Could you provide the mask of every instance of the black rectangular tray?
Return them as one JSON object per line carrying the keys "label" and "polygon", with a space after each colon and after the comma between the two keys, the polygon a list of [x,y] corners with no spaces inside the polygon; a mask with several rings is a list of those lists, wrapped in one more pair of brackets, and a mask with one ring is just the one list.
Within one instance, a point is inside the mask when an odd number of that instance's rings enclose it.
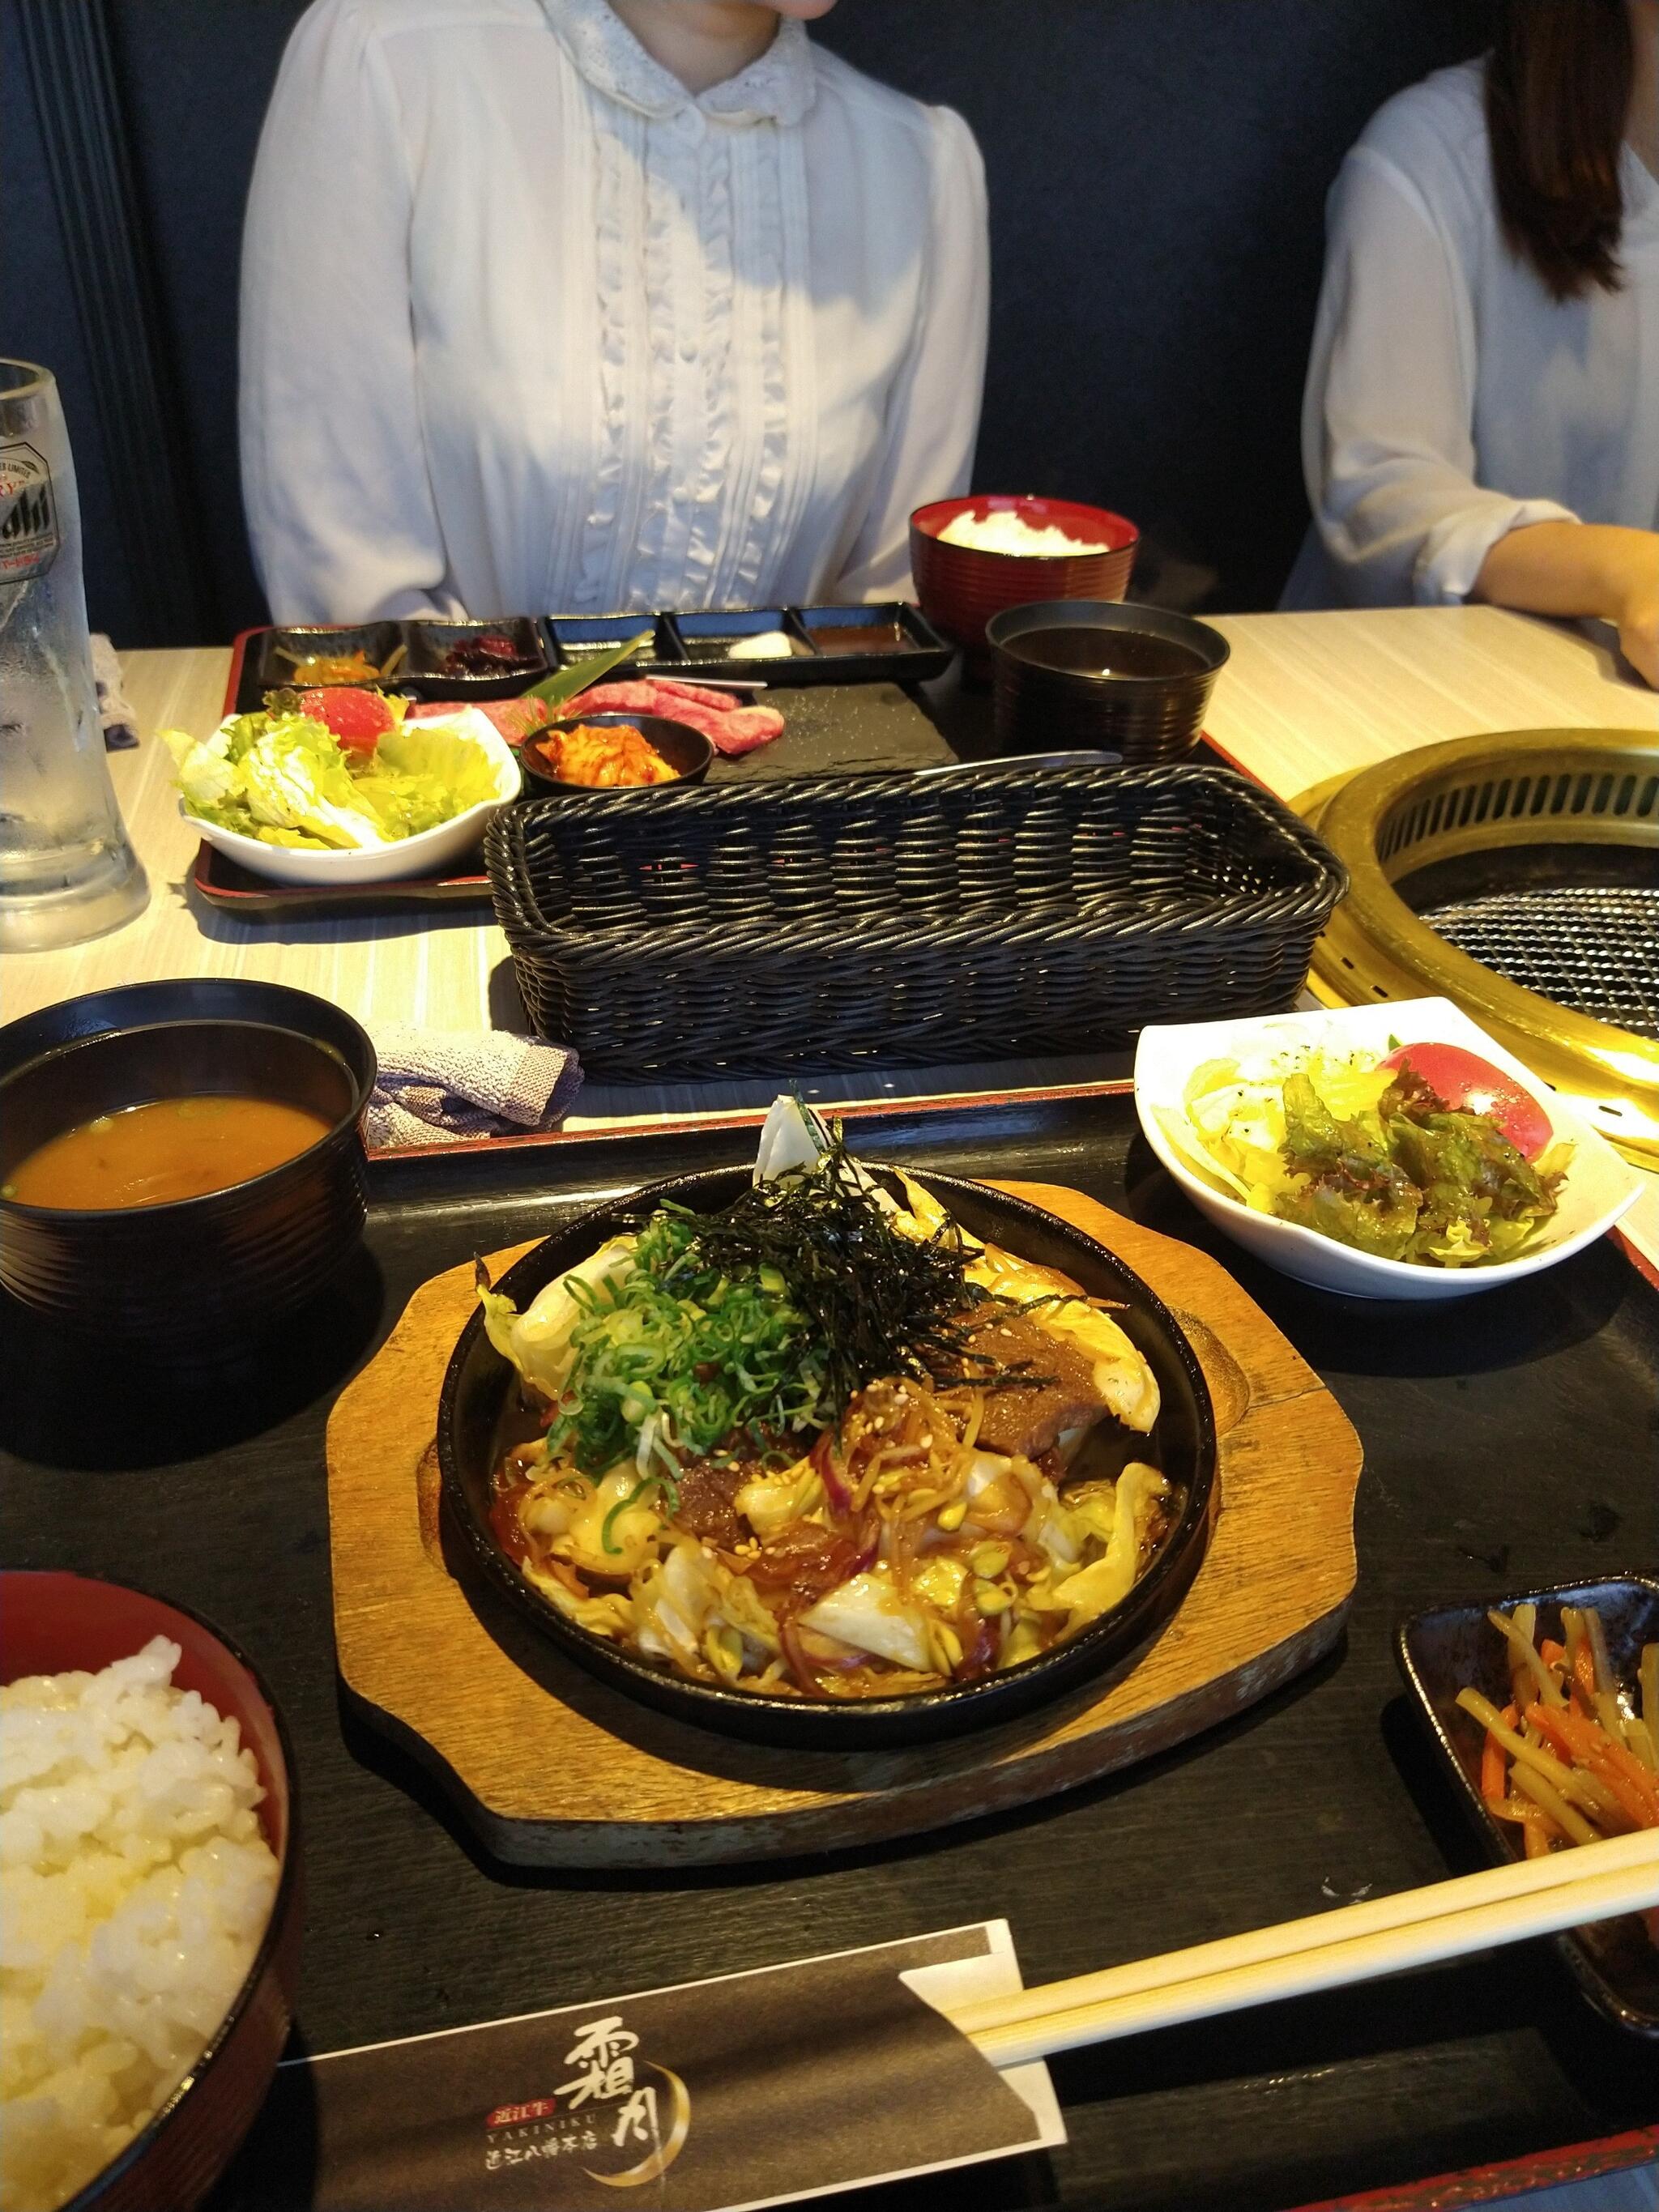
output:
{"label": "black rectangular tray", "polygon": [[[377,667],[399,654],[390,684],[421,699],[483,700],[518,696],[556,669],[580,663],[651,629],[652,643],[617,673],[744,681],[773,688],[929,681],[946,672],[955,651],[912,605],[892,602],[672,612],[625,612],[593,616],[508,617],[465,621],[428,617],[349,625],[278,625],[249,630],[240,636],[234,711],[258,708],[269,690],[296,681],[291,652],[362,649]],[[444,649],[461,638],[505,634],[534,665],[506,675],[444,676],[436,665]],[[775,630],[790,638],[788,655],[760,659],[732,658],[728,641]],[[890,630],[893,645],[864,652],[832,649],[814,641],[850,629]]]}
{"label": "black rectangular tray", "polygon": [[[916,607],[903,601],[851,605],[800,605],[577,617],[552,616],[543,622],[550,658],[563,665],[623,643],[649,625],[653,630],[653,647],[618,672],[699,679],[748,679],[775,688],[886,682],[918,684],[945,674],[955,652]],[[817,641],[849,629],[890,631],[894,641],[876,649],[849,651],[822,645]],[[775,657],[732,657],[730,642],[776,631],[790,640],[789,652]]]}
{"label": "black rectangular tray", "polygon": [[[447,1825],[441,1792],[339,1706],[334,1668],[322,1435],[334,1396],[431,1275],[555,1228],[597,1200],[666,1176],[751,1158],[757,1118],[371,1164],[368,1251],[313,1312],[262,1337],[232,1376],[131,1374],[4,1310],[0,1324],[0,1553],[9,1563],[111,1574],[199,1608],[249,1651],[286,1709],[303,1778],[308,1923],[297,2012],[312,2053],[780,1960],[1006,1913],[1030,1984],[1427,1882],[1479,1862],[1461,1809],[1395,1672],[1395,1625],[1455,1595],[1601,1579],[1623,1560],[1659,1560],[1651,1379],[1659,1370],[1659,1300],[1606,1241],[1549,1272],[1465,1301],[1453,1330],[1437,1309],[1356,1307],[1267,1272],[1217,1236],[1171,1185],[1140,1140],[1127,1092],[873,1111],[857,1117],[857,1144],[872,1155],[958,1175],[1066,1183],[1216,1255],[1339,1395],[1366,1449],[1358,1510],[1359,1582],[1342,1648],[1284,1691],[1176,1753],[1024,1812],[830,1860],[686,1873],[506,1876]],[[1059,2206],[1102,2212],[1266,2212],[1385,2187],[1390,2205],[1472,2201],[1473,2191],[1419,2191],[1419,2178],[1522,2159],[1534,2188],[1659,2154],[1659,2077],[1650,2046],[1614,2031],[1583,2002],[1553,1945],[1533,1943],[1379,1983],[1070,2054],[1054,2067],[1071,2141],[1061,2155],[975,2170],[975,2212]],[[295,2154],[258,2130],[214,2202],[234,2212],[242,2175]],[[917,2212],[963,2201],[955,2179],[894,2200]]]}
{"label": "black rectangular tray", "polygon": [[[1500,1709],[1509,1702],[1507,1647],[1486,1617],[1489,1605],[1507,1614],[1528,1601],[1538,1606],[1538,1635],[1561,1641],[1560,1607],[1595,1607],[1602,1616],[1614,1669],[1622,1679],[1632,1679],[1642,1645],[1659,1640],[1659,1578],[1631,1573],[1586,1584],[1547,1589],[1431,1609],[1401,1626],[1395,1642],[1400,1668],[1486,1854],[1497,1865],[1523,1856],[1516,1830],[1492,1818],[1481,1797],[1479,1780],[1486,1732],[1455,1702],[1459,1690],[1472,1686]],[[1618,2026],[1659,2042],[1659,1953],[1634,1916],[1565,1932],[1554,1939],[1588,1999]]]}
{"label": "black rectangular tray", "polygon": [[[786,718],[786,732],[771,744],[735,759],[716,758],[710,771],[710,782],[752,782],[805,773],[883,771],[941,766],[955,757],[950,744],[909,690],[890,683],[819,686],[769,700]],[[441,874],[387,884],[322,888],[276,884],[252,874],[204,842],[198,848],[189,880],[196,895],[216,909],[253,921],[279,918],[316,919],[419,912],[435,907],[489,909],[491,894],[481,851]],[[263,703],[259,641],[274,633],[252,630],[235,641],[223,712],[252,712]]]}

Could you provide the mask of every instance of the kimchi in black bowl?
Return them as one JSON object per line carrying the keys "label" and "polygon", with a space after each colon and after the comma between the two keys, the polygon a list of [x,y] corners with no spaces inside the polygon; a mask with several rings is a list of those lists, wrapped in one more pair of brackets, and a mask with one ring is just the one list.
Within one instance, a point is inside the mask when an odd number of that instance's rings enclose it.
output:
{"label": "kimchi in black bowl", "polygon": [[[1131,1457],[1157,1468],[1166,1481],[1167,1515],[1155,1548],[1121,1601],[1037,1655],[978,1675],[897,1694],[813,1695],[787,1683],[780,1694],[692,1677],[579,1625],[526,1577],[501,1525],[498,1472],[514,1449],[546,1425],[545,1407],[530,1413],[517,1371],[491,1343],[481,1311],[469,1320],[450,1362],[441,1393],[437,1438],[448,1538],[464,1582],[475,1577],[573,1661],[623,1694],[679,1719],[739,1738],[793,1748],[853,1752],[927,1742],[1013,1719],[1091,1680],[1142,1646],[1176,1610],[1202,1558],[1216,1497],[1217,1441],[1209,1393],[1194,1353],[1169,1310],[1124,1262],[1091,1237],[1015,1198],[968,1182],[928,1173],[912,1177],[972,1237],[1071,1279],[1090,1299],[1110,1303],[1112,1317],[1156,1378],[1161,1404],[1151,1435],[1135,1437]],[[524,1313],[542,1289],[667,1203],[706,1215],[730,1205],[750,1182],[749,1170],[714,1170],[659,1183],[583,1214],[526,1255],[494,1285]]]}

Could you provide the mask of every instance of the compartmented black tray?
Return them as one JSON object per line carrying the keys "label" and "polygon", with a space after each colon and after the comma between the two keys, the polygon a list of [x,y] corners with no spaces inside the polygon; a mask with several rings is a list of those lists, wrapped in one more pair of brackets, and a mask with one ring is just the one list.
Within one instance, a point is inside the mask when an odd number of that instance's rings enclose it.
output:
{"label": "compartmented black tray", "polygon": [[[652,646],[617,673],[755,681],[770,687],[890,682],[915,684],[945,673],[955,652],[916,608],[902,601],[853,605],[789,605],[695,612],[547,617],[543,625],[550,659],[564,666],[611,649],[652,628]],[[757,658],[732,653],[733,645],[775,634],[787,641],[787,650]]]}
{"label": "compartmented black tray", "polygon": [[[297,664],[307,653],[349,654],[359,650],[393,687],[422,699],[485,700],[517,696],[558,668],[580,665],[650,630],[652,642],[617,673],[740,681],[774,687],[890,682],[905,684],[931,680],[949,668],[954,651],[916,609],[902,601],[864,605],[793,605],[683,613],[622,612],[596,616],[505,617],[488,620],[390,619],[349,626],[281,625],[250,631],[242,637],[235,710],[252,711],[270,689],[303,682]],[[458,647],[477,662],[489,660],[489,640],[514,648],[513,660],[446,674],[441,665],[446,653]],[[757,659],[732,654],[732,644],[776,632],[787,641],[787,651]]]}

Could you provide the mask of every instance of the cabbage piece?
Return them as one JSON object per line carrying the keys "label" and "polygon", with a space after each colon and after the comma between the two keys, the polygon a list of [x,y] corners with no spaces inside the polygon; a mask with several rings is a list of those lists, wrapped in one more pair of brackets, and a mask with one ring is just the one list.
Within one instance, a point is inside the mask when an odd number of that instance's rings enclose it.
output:
{"label": "cabbage piece", "polygon": [[807,1517],[824,1504],[825,1487],[809,1460],[804,1459],[782,1472],[754,1476],[736,1491],[732,1503],[763,1543],[786,1526]]}
{"label": "cabbage piece", "polygon": [[[744,1668],[775,1654],[781,1647],[777,1624],[748,1578],[732,1573],[695,1539],[677,1537],[658,1565],[646,1568],[635,1586],[641,1649],[651,1656],[676,1658],[693,1668],[700,1657],[730,1680]],[[734,1650],[731,1638],[740,1639]]]}
{"label": "cabbage piece", "polygon": [[564,1582],[526,1560],[521,1569],[526,1579],[568,1618],[591,1634],[607,1639],[626,1640],[635,1632],[635,1613],[632,1601],[623,1593],[611,1592],[598,1596],[579,1597]]}
{"label": "cabbage piece", "polygon": [[479,1297],[490,1343],[550,1403],[558,1398],[573,1364],[569,1337],[582,1310],[568,1286],[574,1280],[596,1289],[604,1284],[619,1289],[633,1269],[635,1237],[627,1234],[610,1239],[592,1255],[544,1286],[530,1306],[521,1314],[511,1300],[481,1285]]}
{"label": "cabbage piece", "polygon": [[916,1607],[906,1604],[886,1578],[872,1571],[854,1576],[800,1616],[802,1626],[900,1666],[923,1672],[934,1668],[926,1619]]}
{"label": "cabbage piece", "polygon": [[642,1480],[629,1463],[608,1474],[590,1497],[580,1503],[566,1534],[555,1540],[554,1551],[583,1575],[623,1579],[630,1577],[655,1556],[657,1540],[665,1529],[665,1516],[657,1485]]}
{"label": "cabbage piece", "polygon": [[367,769],[356,778],[360,800],[369,805],[390,836],[416,836],[498,796],[496,764],[484,747],[466,734],[458,723],[424,720],[402,725],[381,737]]}
{"label": "cabbage piece", "polygon": [[822,1155],[830,1149],[830,1137],[819,1115],[793,1094],[780,1094],[768,1111],[758,1141],[753,1182],[757,1186],[812,1170]]}
{"label": "cabbage piece", "polygon": [[695,1668],[716,1594],[715,1564],[698,1543],[688,1539],[674,1541],[658,1566],[641,1576],[636,1591],[640,1649],[649,1656],[672,1658]]}
{"label": "cabbage piece", "polygon": [[1123,1601],[1137,1579],[1140,1552],[1155,1505],[1168,1495],[1168,1486],[1161,1472],[1144,1462],[1131,1462],[1123,1468],[1115,1484],[1112,1532],[1105,1553],[1086,1566],[1056,1583],[1046,1596],[1033,1595],[1035,1602],[1066,1607],[1068,1614],[1063,1634],[1072,1635]]}

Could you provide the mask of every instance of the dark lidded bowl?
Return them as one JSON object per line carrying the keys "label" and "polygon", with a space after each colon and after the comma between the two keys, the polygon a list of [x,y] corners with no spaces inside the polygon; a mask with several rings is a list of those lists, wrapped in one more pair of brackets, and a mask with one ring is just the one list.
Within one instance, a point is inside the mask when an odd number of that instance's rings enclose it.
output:
{"label": "dark lidded bowl", "polygon": [[1114,750],[1129,765],[1159,765],[1180,760],[1196,747],[1216,678],[1230,655],[1229,642],[1218,630],[1189,617],[1144,605],[1050,599],[1004,611],[987,625],[994,665],[995,735],[1002,754],[1039,753],[1095,747]]}
{"label": "dark lidded bowl", "polygon": [[269,983],[179,978],[125,987],[61,1002],[0,1028],[0,1184],[41,1143],[102,1114],[167,1097],[243,1093],[307,1109],[328,1122],[326,1133],[289,1161],[216,1193],[147,1206],[78,1210],[32,1206],[0,1194],[0,1285],[40,1315],[136,1343],[205,1342],[289,1313],[319,1289],[357,1247],[366,1218],[365,1164],[359,1125],[376,1076],[374,1048],[358,1023],[313,994]]}
{"label": "dark lidded bowl", "polygon": [[[439,1401],[438,1448],[445,1511],[458,1540],[458,1565],[509,1602],[550,1642],[595,1676],[643,1705],[727,1735],[797,1749],[852,1752],[932,1742],[1012,1719],[1087,1683],[1143,1645],[1176,1611],[1204,1555],[1216,1496],[1217,1441],[1210,1395],[1195,1355],[1171,1312],[1124,1262],[1087,1235],[1013,1197],[953,1176],[916,1175],[969,1233],[1068,1276],[1091,1296],[1114,1301],[1114,1317],[1151,1364],[1163,1402],[1149,1452],[1182,1495],[1181,1511],[1158,1553],[1122,1601],[1068,1641],[981,1680],[902,1695],[836,1701],[766,1695],[694,1680],[637,1656],[574,1624],[525,1579],[491,1525],[492,1479],[502,1450],[526,1433],[514,1420],[520,1400],[513,1369],[489,1343],[479,1311],[470,1319],[449,1364]],[[708,1171],[657,1184],[583,1214],[523,1256],[495,1285],[524,1310],[543,1287],[666,1200],[705,1212],[729,1204],[751,1175],[743,1169]]]}

